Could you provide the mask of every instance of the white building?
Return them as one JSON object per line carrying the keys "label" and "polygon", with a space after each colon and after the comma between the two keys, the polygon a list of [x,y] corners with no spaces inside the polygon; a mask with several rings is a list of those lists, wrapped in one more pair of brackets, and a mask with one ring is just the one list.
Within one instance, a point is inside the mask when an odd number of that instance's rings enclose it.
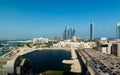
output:
{"label": "white building", "polygon": [[49,42],[48,38],[34,38],[33,41],[34,44],[41,44],[48,43]]}
{"label": "white building", "polygon": [[53,47],[62,48],[60,47],[65,48],[92,48],[93,42],[83,43],[85,42],[79,42],[81,43],[77,42],[72,42],[68,40],[66,41],[61,41],[58,43],[53,45]]}

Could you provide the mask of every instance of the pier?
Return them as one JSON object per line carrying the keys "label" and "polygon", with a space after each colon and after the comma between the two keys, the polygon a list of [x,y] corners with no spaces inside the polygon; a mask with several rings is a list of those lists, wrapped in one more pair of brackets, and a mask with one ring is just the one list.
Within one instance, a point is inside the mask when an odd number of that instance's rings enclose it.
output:
{"label": "pier", "polygon": [[70,71],[74,73],[81,73],[82,71],[82,69],[76,54],[74,49],[71,49],[70,53],[71,51],[71,60],[63,60],[62,63],[66,64],[70,64],[71,66],[71,70]]}

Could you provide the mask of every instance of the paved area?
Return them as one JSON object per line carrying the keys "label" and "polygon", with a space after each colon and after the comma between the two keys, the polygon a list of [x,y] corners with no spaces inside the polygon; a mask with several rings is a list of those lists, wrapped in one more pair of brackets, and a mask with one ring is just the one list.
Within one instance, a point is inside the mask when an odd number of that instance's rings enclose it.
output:
{"label": "paved area", "polygon": [[118,59],[115,57],[111,55],[105,54],[102,53],[97,51],[87,49],[83,49],[78,51],[81,52],[84,56],[89,62],[92,67],[96,72],[98,75],[120,75],[120,59]]}

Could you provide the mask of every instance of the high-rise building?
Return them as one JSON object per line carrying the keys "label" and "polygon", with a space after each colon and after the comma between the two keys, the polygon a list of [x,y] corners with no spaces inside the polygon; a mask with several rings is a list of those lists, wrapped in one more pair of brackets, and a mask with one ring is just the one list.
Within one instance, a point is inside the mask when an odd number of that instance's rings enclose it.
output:
{"label": "high-rise building", "polygon": [[62,36],[62,40],[64,40],[64,37],[65,35],[63,31]]}
{"label": "high-rise building", "polygon": [[72,34],[72,36],[75,36],[75,29],[73,29]]}
{"label": "high-rise building", "polygon": [[66,27],[65,28],[64,33],[62,34],[64,34],[63,38],[65,39],[63,40],[72,39],[73,36],[75,36],[75,28],[73,31],[72,28]]}
{"label": "high-rise building", "polygon": [[63,35],[63,40],[66,39],[66,30],[64,30]]}
{"label": "high-rise building", "polygon": [[117,23],[116,30],[116,39],[120,39],[120,23]]}
{"label": "high-rise building", "polygon": [[92,21],[90,24],[90,40],[94,40],[94,23]]}
{"label": "high-rise building", "polygon": [[70,27],[68,30],[68,39],[72,39],[72,29]]}
{"label": "high-rise building", "polygon": [[65,39],[69,39],[69,27],[66,27],[65,30]]}

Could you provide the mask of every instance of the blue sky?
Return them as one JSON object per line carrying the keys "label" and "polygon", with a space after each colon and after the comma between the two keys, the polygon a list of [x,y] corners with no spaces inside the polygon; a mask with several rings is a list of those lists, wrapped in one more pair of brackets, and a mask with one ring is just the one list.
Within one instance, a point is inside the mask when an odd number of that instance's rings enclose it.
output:
{"label": "blue sky", "polygon": [[96,38],[99,37],[110,37],[114,38],[115,36],[116,23],[119,22],[120,22],[120,0],[0,0],[0,39],[13,38],[24,38],[43,37],[62,36],[62,32],[64,31],[66,25],[67,26],[76,29],[76,35],[82,38],[89,38],[89,23],[92,21],[94,21],[95,34],[94,34]]}

